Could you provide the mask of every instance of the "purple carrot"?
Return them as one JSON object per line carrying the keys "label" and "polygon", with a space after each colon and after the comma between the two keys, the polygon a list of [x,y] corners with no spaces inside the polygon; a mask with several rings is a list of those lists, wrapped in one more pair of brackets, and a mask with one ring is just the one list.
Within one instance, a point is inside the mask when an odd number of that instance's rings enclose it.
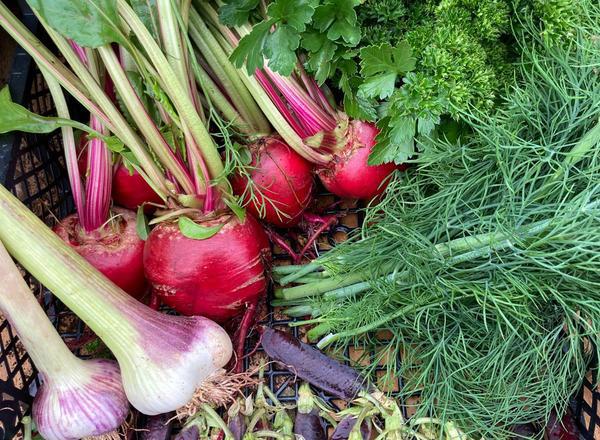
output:
{"label": "purple carrot", "polygon": [[[350,434],[356,423],[357,419],[352,416],[348,416],[343,419],[339,423],[334,431],[330,440],[346,440],[349,438]],[[368,440],[371,435],[371,431],[370,424],[365,421],[362,422],[360,430],[363,440]]]}
{"label": "purple carrot", "polygon": [[301,436],[306,440],[327,440],[326,433],[322,423],[318,408],[315,401],[315,397],[307,383],[303,383],[300,387],[298,393],[298,408],[294,424],[294,433]]}
{"label": "purple carrot", "polygon": [[199,438],[199,430],[197,426],[193,425],[187,428],[186,428],[180,432],[175,436],[173,440],[198,440]]}
{"label": "purple carrot", "polygon": [[294,434],[301,436],[306,440],[326,440],[327,438],[325,430],[322,424],[321,418],[317,409],[313,409],[310,413],[303,413],[299,411],[297,412],[294,423]]}
{"label": "purple carrot", "polygon": [[361,376],[352,368],[328,357],[320,351],[290,335],[281,331],[263,327],[261,342],[263,348],[269,357],[285,366],[300,378],[336,397],[346,400],[352,400],[362,391],[370,392],[371,388]]}
{"label": "purple carrot", "polygon": [[148,417],[144,431],[142,431],[141,440],[166,440],[170,439],[173,423],[172,421],[173,413],[166,413]]}
{"label": "purple carrot", "polygon": [[511,428],[511,430],[514,435],[510,436],[512,440],[516,440],[530,438],[535,438],[539,435],[539,431],[532,423],[526,424],[516,425]]}
{"label": "purple carrot", "polygon": [[228,427],[233,435],[233,440],[242,440],[246,430],[246,425],[245,420],[243,414],[238,413],[234,416],[229,418],[228,423]]}

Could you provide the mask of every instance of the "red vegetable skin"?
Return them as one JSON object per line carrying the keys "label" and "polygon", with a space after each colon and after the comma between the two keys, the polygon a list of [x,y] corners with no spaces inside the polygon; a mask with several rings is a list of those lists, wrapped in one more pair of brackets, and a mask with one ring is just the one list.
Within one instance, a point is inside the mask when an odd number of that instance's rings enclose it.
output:
{"label": "red vegetable skin", "polygon": [[344,149],[334,156],[330,163],[318,169],[317,173],[321,181],[327,190],[336,195],[343,198],[369,200],[383,193],[386,187],[390,176],[395,169],[405,169],[405,166],[397,166],[392,163],[373,166],[368,165],[368,158],[376,142],[375,138],[379,132],[375,124],[354,120],[350,124],[350,129],[348,135],[348,141]]}
{"label": "red vegetable skin", "polygon": [[80,226],[77,214],[73,214],[65,218],[53,228],[54,232],[64,241],[73,248],[93,266],[119,287],[134,297],[139,299],[146,291],[146,283],[144,275],[143,260],[144,241],[140,239],[136,231],[136,215],[131,211],[120,208],[114,208],[113,213],[119,215],[101,230],[97,230],[90,234],[86,234]]}
{"label": "red vegetable skin", "polygon": [[[130,209],[135,210],[144,203],[150,203],[161,204],[163,203],[161,199],[148,184],[138,172],[134,170],[131,172],[121,163],[114,172],[112,186],[112,198],[117,205]],[[144,211],[152,211],[152,206],[146,206]]]}
{"label": "red vegetable skin", "polygon": [[545,431],[545,440],[580,440],[580,432],[569,410],[562,416],[562,420],[559,419],[555,411],[553,410],[550,415]]}
{"label": "red vegetable skin", "polygon": [[[311,164],[295,152],[286,144],[276,137],[267,137],[250,146],[252,157],[250,177],[255,185],[255,192],[256,198],[252,200],[251,196],[247,191],[244,200],[247,210],[260,219],[279,227],[287,227],[296,225],[300,220],[304,211],[311,202],[314,183]],[[238,195],[243,195],[248,184],[248,178],[237,175],[232,181],[234,192]]]}
{"label": "red vegetable skin", "polygon": [[223,225],[219,232],[209,238],[201,240],[184,237],[181,233],[177,223],[160,223],[149,234],[144,251],[144,266],[147,278],[155,292],[165,304],[186,315],[201,315],[222,323],[242,311],[246,304],[252,302],[265,293],[267,285],[265,273],[265,262],[269,256],[268,241],[259,223],[249,214],[242,223],[235,215],[227,214],[200,224],[205,227]]}

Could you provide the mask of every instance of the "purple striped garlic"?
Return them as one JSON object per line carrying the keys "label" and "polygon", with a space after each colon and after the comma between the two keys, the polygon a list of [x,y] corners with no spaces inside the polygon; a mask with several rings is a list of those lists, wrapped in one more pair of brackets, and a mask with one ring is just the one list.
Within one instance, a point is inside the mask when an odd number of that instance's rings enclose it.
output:
{"label": "purple striped garlic", "polygon": [[39,372],[41,383],[33,402],[32,415],[39,432],[45,440],[75,440],[85,437],[102,435],[112,432],[123,423],[129,411],[129,406],[122,383],[120,371],[116,362],[107,360],[82,360],[74,356],[57,333],[2,244],[0,242],[0,271],[3,279],[0,285],[0,309],[17,334]]}

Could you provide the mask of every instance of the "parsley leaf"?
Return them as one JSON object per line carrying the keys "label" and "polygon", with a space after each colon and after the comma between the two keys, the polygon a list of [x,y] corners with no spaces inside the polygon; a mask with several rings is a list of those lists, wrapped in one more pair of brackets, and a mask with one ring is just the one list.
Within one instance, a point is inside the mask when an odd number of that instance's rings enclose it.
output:
{"label": "parsley leaf", "polygon": [[400,42],[396,47],[392,47],[389,43],[385,43],[378,46],[371,46],[365,47],[360,50],[360,57],[361,73],[365,80],[358,90],[367,97],[372,98],[378,97],[382,99],[390,97],[394,91],[396,82],[399,76],[415,69],[416,60],[412,55],[412,50],[409,44],[405,42]]}
{"label": "parsley leaf", "polygon": [[361,2],[358,0],[329,0],[316,8],[314,16],[314,27],[323,33],[327,32],[327,38],[332,41],[341,39],[350,46],[356,46],[360,41],[361,37],[361,33],[360,29],[357,25],[357,15],[355,9]]}
{"label": "parsley leaf", "polygon": [[267,15],[278,22],[284,24],[288,25],[299,32],[303,32],[306,30],[306,26],[311,20],[315,11],[314,1],[306,0],[277,0],[270,4],[267,10]]}
{"label": "parsley leaf", "polygon": [[249,34],[242,38],[230,57],[231,62],[240,69],[246,62],[246,69],[250,75],[254,73],[256,69],[261,69],[264,64],[264,58],[263,53],[270,30],[275,21],[271,19],[260,23],[255,26]]}
{"label": "parsley leaf", "polygon": [[272,33],[271,33],[267,39],[264,52],[269,59],[269,66],[272,70],[276,71],[285,76],[289,76],[293,71],[297,63],[296,51],[300,44],[300,37],[290,25],[281,25]]}
{"label": "parsley leaf", "polygon": [[240,26],[246,23],[249,19],[251,13],[258,7],[260,0],[226,0],[225,4],[219,9],[219,18],[222,23],[229,26]]}

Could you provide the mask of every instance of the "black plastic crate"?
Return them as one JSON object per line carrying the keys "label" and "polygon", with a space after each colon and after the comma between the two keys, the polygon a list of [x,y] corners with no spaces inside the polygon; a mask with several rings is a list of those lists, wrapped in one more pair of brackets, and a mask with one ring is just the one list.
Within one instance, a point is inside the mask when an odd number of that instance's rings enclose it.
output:
{"label": "black plastic crate", "polygon": [[[15,194],[37,215],[50,225],[74,210],[58,132],[47,136],[15,133],[0,137],[0,182]],[[6,320],[0,320],[0,434],[3,439],[13,439],[20,431],[19,420],[29,412],[32,399],[38,385],[36,369]],[[17,48],[12,71],[8,83],[13,99],[39,114],[54,115],[54,109],[50,94],[40,72],[30,58],[22,49]],[[29,277],[29,283],[43,305],[55,326],[66,342],[78,347],[87,339],[89,332],[79,319],[58,301],[33,278]],[[581,391],[573,398],[572,407],[580,423],[585,438],[600,440],[600,390],[593,390],[596,377],[595,370],[587,378]],[[343,212],[347,215],[315,245],[315,252],[323,253],[359,225],[362,220],[360,210],[351,206],[331,208],[327,213],[332,214]],[[293,374],[271,363],[264,374],[268,384],[282,402],[290,402],[296,400],[298,385]],[[289,320],[276,310],[267,307],[262,310],[264,324],[277,329],[288,329]],[[31,13],[24,13],[21,20],[32,30],[37,31],[37,21]],[[248,339],[247,350],[253,350],[256,344],[256,334]],[[246,366],[256,363],[261,354],[259,349],[256,355],[246,361]],[[410,415],[412,400],[403,404],[405,416]],[[320,396],[336,407],[339,403],[324,394]],[[282,253],[275,253],[276,260],[282,262],[288,258]],[[298,327],[290,330],[295,336],[303,337]],[[82,112],[77,105],[73,105],[75,117]],[[85,358],[85,353],[77,348],[75,353]],[[402,383],[400,378],[392,387],[400,388]],[[352,353],[345,353],[346,357],[353,358]]]}

